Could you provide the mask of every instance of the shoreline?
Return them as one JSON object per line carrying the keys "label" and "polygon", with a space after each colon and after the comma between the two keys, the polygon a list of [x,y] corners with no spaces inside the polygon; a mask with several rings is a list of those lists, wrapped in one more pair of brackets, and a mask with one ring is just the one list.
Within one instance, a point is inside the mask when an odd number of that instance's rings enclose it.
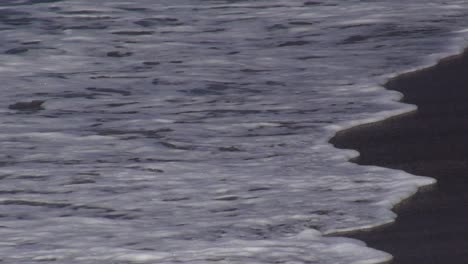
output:
{"label": "shoreline", "polygon": [[395,222],[371,229],[349,232],[346,236],[364,241],[370,247],[387,252],[394,256],[393,264],[444,263],[468,263],[468,209],[464,210],[468,202],[468,48],[463,53],[442,59],[436,65],[399,75],[391,79],[383,86],[387,89],[397,91],[403,94],[401,102],[417,105],[417,110],[373,123],[361,125],[337,132],[329,141],[336,147],[357,150],[361,155],[349,161],[362,165],[373,165],[402,170],[415,175],[435,178],[437,183],[420,189],[417,193],[395,206],[393,210],[398,216]]}

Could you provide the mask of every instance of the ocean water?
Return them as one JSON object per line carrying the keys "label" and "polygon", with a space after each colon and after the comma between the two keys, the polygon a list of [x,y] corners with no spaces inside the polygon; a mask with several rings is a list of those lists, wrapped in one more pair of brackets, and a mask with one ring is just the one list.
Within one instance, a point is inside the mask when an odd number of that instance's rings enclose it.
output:
{"label": "ocean water", "polygon": [[[460,51],[468,37],[468,2],[451,0],[346,0],[99,0],[5,0],[0,2],[0,77],[1,83],[0,112],[0,259],[5,263],[127,264],[131,263],[252,264],[266,263],[370,264],[391,259],[390,254],[366,247],[363,242],[341,237],[341,232],[372,227],[393,221],[396,215],[390,211],[392,206],[415,192],[417,187],[433,183],[433,179],[413,176],[400,171],[349,163],[348,159],[357,155],[356,151],[335,149],[327,142],[337,130],[414,110],[414,106],[398,103],[401,94],[384,90],[380,84],[399,73],[433,64],[440,58]],[[42,107],[17,104],[43,100]]]}

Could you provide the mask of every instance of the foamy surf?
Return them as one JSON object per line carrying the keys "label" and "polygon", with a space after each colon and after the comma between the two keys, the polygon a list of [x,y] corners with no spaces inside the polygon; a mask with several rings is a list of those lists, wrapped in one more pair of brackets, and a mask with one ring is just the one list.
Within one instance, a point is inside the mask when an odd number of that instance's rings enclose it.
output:
{"label": "foamy surf", "polygon": [[[414,110],[413,106],[397,103],[399,96],[378,86],[391,75],[427,65],[427,55],[443,56],[464,42],[468,5],[460,1],[378,2],[364,3],[357,1],[236,1],[140,1],[136,4],[125,1],[40,1],[14,0],[0,4],[0,26],[3,35],[0,72],[3,90],[0,110],[1,130],[0,205],[4,213],[0,219],[0,254],[7,263],[177,263],[377,263],[389,260],[389,254],[367,248],[362,242],[328,235],[380,225],[394,220],[393,206],[433,180],[383,168],[351,164],[347,160],[358,153],[334,148],[327,141],[339,130]],[[31,111],[8,109],[8,105],[42,99],[42,108]],[[447,47],[447,39],[453,39],[453,46]]]}

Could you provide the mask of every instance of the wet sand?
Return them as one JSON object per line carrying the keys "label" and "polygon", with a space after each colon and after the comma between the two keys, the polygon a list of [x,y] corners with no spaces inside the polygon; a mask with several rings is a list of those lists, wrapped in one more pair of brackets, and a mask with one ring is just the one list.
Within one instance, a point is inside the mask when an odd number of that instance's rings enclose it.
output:
{"label": "wet sand", "polygon": [[388,119],[381,122],[355,127],[338,133],[331,141],[337,147],[358,150],[361,154],[354,162],[365,165],[373,165],[404,170],[412,174],[432,177],[437,179],[438,183],[430,188],[421,191],[395,208],[398,217],[395,223],[372,230],[353,233],[349,236],[364,241],[371,247],[388,252],[393,255],[395,264],[468,264],[468,50],[462,54],[446,58],[433,67],[401,75],[391,80],[384,86],[388,89],[398,91],[404,94],[403,102],[418,105],[417,111]]}

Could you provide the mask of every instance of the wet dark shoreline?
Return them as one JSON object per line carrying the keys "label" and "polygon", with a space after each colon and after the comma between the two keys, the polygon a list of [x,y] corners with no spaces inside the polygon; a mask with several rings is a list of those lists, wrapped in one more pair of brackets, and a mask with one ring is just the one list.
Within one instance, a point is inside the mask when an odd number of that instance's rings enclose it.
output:
{"label": "wet dark shoreline", "polygon": [[398,217],[395,223],[371,230],[353,233],[349,236],[364,241],[371,247],[388,252],[393,255],[395,264],[468,263],[468,103],[468,50],[462,54],[443,59],[435,66],[398,76],[385,84],[386,89],[398,91],[404,94],[403,102],[418,105],[418,111],[387,119],[381,122],[355,127],[338,133],[331,141],[336,147],[359,150],[361,156],[352,161],[364,165],[374,165],[403,170],[412,174],[437,178],[437,184],[418,193],[395,208]]}

